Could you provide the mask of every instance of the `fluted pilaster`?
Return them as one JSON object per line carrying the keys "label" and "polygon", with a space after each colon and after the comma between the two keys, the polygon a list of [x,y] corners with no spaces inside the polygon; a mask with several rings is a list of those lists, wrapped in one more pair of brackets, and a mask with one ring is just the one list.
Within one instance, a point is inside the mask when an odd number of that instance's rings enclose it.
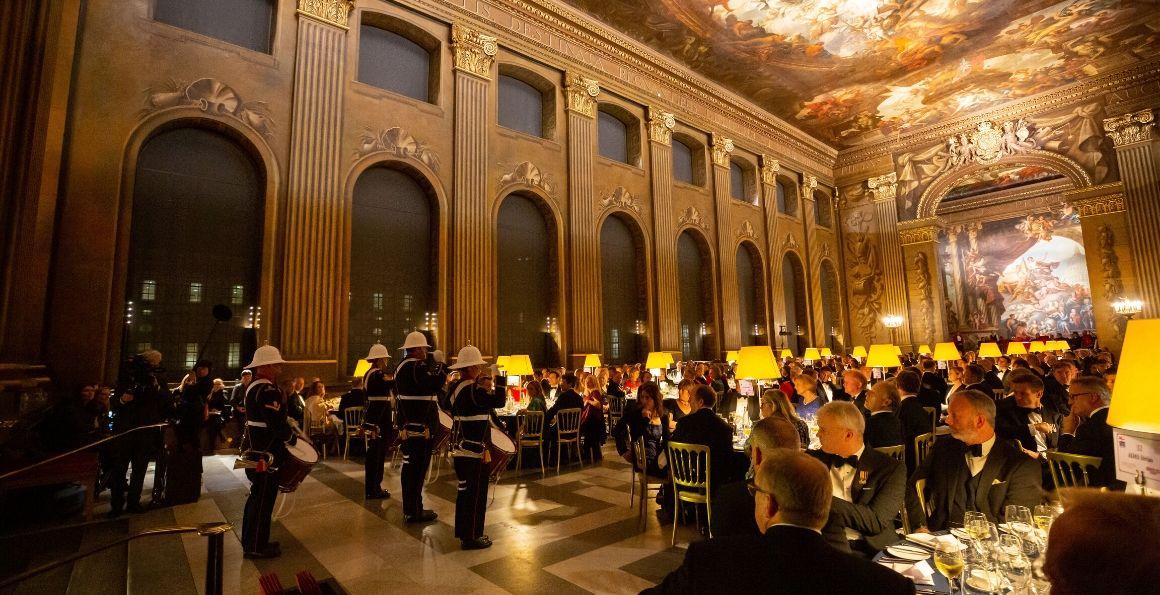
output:
{"label": "fluted pilaster", "polygon": [[337,360],[340,305],[340,280],[343,221],[342,187],[339,172],[346,39],[345,10],[338,9],[325,18],[308,11],[299,10],[294,80],[290,162],[287,175],[285,255],[282,307],[281,347],[286,358],[292,360],[321,362]]}
{"label": "fluted pilaster", "polygon": [[593,169],[596,140],[595,118],[596,102],[600,89],[596,82],[570,73],[566,80],[568,141],[569,223],[569,276],[568,285],[571,302],[571,353],[603,353],[601,292],[591,290],[601,285],[599,261],[599,233],[592,215],[598,211]]}
{"label": "fluted pilaster", "polygon": [[1154,112],[1149,109],[1104,120],[1104,127],[1115,144],[1119,169],[1123,184],[1130,235],[1137,275],[1137,286],[1144,304],[1142,317],[1149,318],[1160,316],[1160,168],[1154,131]]}
{"label": "fluted pilaster", "polygon": [[766,323],[766,340],[773,347],[778,339],[778,326],[784,319],[784,293],[782,289],[781,270],[781,243],[782,239],[778,225],[776,198],[776,189],[777,177],[780,171],[780,161],[767,155],[760,155],[760,175],[762,203],[766,232],[768,261],[767,265],[766,300],[768,307],[768,317]]}
{"label": "fluted pilaster", "polygon": [[873,198],[882,254],[884,279],[882,301],[882,315],[898,315],[904,317],[903,325],[892,333],[888,330],[883,334],[888,337],[892,334],[898,342],[904,344],[910,341],[911,333],[911,322],[907,316],[906,283],[902,252],[897,230],[898,224],[896,198],[896,176],[894,172],[868,180],[867,186]]}
{"label": "fluted pilaster", "polygon": [[681,347],[679,331],[680,319],[677,257],[676,252],[676,229],[672,199],[673,177],[671,138],[675,122],[673,114],[650,108],[649,112],[651,189],[652,193],[656,282],[655,301],[656,318],[654,326],[658,338],[657,349],[665,351],[679,351]]}
{"label": "fluted pilaster", "polygon": [[717,331],[722,337],[718,347],[724,350],[733,350],[741,348],[741,335],[736,266],[736,251],[733,245],[729,212],[731,198],[730,165],[730,156],[733,150],[733,141],[715,134],[711,137],[713,164],[713,189],[715,210],[719,278],[720,310],[721,319]]}

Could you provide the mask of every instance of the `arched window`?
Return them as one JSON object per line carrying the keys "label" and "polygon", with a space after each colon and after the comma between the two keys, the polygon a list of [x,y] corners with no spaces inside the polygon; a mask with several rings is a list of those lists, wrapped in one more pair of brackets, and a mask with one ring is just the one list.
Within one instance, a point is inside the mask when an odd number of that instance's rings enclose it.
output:
{"label": "arched window", "polygon": [[390,345],[400,344],[405,334],[413,330],[431,331],[437,327],[437,236],[438,218],[429,192],[408,173],[384,167],[375,167],[362,172],[355,184],[352,207],[347,369],[351,370],[372,344],[378,342]]}
{"label": "arched window", "polygon": [[155,20],[263,53],[271,53],[272,38],[276,4],[276,0],[156,0],[153,16]]}
{"label": "arched window", "polygon": [[158,349],[177,380],[192,367],[215,321],[211,314],[214,304],[228,305],[235,314],[234,323],[222,325],[206,347],[204,356],[215,363],[215,373],[224,376],[239,373],[241,362],[242,324],[250,306],[257,307],[264,218],[264,172],[246,149],[224,134],[200,128],[184,127],[160,132],[148,140],[139,152],[134,183],[126,300],[132,303],[133,317],[126,331],[122,352],[127,355],[147,349]]}
{"label": "arched window", "polygon": [[672,146],[673,170],[674,181],[690,184],[694,184],[694,170],[693,151],[689,146],[677,139],[673,139]]}
{"label": "arched window", "polygon": [[745,191],[745,173],[741,165],[735,161],[730,161],[729,167],[730,173],[730,191],[732,198],[743,201],[748,201]]}
{"label": "arched window", "polygon": [[739,315],[742,345],[746,346],[759,344],[765,332],[764,282],[760,254],[753,245],[746,242],[738,246],[736,257],[736,273],[738,281]]}
{"label": "arched window", "polygon": [[545,81],[535,79],[539,86],[532,84],[526,80],[530,75],[524,74],[522,78],[514,75],[526,71],[514,66],[500,65],[498,100],[498,121],[501,126],[537,137],[548,138],[552,136],[551,124],[554,120],[554,114],[548,114],[549,110],[554,111],[554,89]]}
{"label": "arched window", "polygon": [[556,317],[554,291],[556,274],[554,262],[556,257],[554,224],[535,199],[518,194],[511,194],[504,198],[498,214],[497,246],[498,278],[498,347],[500,355],[528,354],[537,367],[555,364],[557,359],[553,335],[549,331],[549,318]]}
{"label": "arched window", "polygon": [[803,266],[799,258],[791,252],[787,252],[783,258],[782,271],[783,288],[785,304],[785,323],[789,334],[787,341],[789,348],[799,357],[806,346],[809,330],[808,307]]}
{"label": "arched window", "polygon": [[838,343],[836,335],[841,333],[839,316],[840,308],[840,301],[838,279],[833,266],[830,261],[826,260],[821,263],[820,285],[823,325],[822,333],[827,341],[834,343],[830,347],[835,350],[842,349],[842,345]]}
{"label": "arched window", "polygon": [[598,114],[598,148],[600,156],[634,166],[640,166],[640,131],[639,120],[624,108],[614,104],[600,104]]}
{"label": "arched window", "polygon": [[691,231],[684,231],[678,238],[677,246],[680,308],[680,337],[683,359],[712,359],[714,344],[710,335],[713,317],[713,291],[712,287],[711,258],[707,242],[703,237]]}
{"label": "arched window", "polygon": [[777,212],[791,216],[797,214],[797,198],[793,188],[786,185],[782,181],[778,180],[775,184],[777,205]]}
{"label": "arched window", "polygon": [[642,332],[647,313],[643,234],[633,221],[614,215],[604,219],[600,236],[604,354],[608,363],[643,362],[647,350]]}
{"label": "arched window", "polygon": [[426,102],[433,102],[436,96],[438,73],[432,55],[438,44],[431,37],[414,32],[406,36],[392,29],[396,27],[405,28],[394,20],[382,15],[372,13],[366,15],[360,29],[358,67],[358,81]]}
{"label": "arched window", "polygon": [[832,223],[832,209],[829,196],[819,191],[814,194],[814,212],[816,224],[821,227],[831,227]]}

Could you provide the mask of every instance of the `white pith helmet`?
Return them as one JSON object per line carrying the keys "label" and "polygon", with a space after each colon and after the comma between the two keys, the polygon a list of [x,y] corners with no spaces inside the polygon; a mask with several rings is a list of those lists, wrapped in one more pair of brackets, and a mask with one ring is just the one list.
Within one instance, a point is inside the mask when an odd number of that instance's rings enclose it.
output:
{"label": "white pith helmet", "polygon": [[431,346],[427,344],[427,338],[421,331],[412,331],[407,335],[404,343],[401,349],[405,350],[413,348],[424,347],[430,348]]}
{"label": "white pith helmet", "polygon": [[276,364],[282,364],[286,363],[282,358],[280,352],[275,346],[265,345],[256,349],[253,359],[247,368],[256,368],[262,366]]}

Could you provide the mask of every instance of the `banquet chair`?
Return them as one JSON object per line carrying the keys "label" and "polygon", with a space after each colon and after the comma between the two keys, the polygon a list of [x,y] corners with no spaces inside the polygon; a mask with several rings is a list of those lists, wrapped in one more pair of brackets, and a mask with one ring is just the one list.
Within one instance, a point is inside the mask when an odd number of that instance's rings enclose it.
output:
{"label": "banquet chair", "polygon": [[934,442],[935,436],[933,432],[919,435],[915,437],[915,447],[914,451],[915,459],[915,467],[920,466],[928,455]]}
{"label": "banquet chair", "polygon": [[[680,503],[685,502],[696,505],[704,505],[707,513],[707,524],[711,526],[710,450],[707,446],[669,441],[669,466],[673,483],[674,505],[673,534],[671,542],[675,547],[677,526],[680,521]],[[713,537],[710,529],[709,538]]]}
{"label": "banquet chair", "polygon": [[1102,458],[1054,451],[1048,451],[1046,454],[1052,479],[1056,489],[1067,487],[1087,487],[1091,484],[1088,469],[1098,469],[1102,462]]}
{"label": "banquet chair", "polygon": [[928,414],[931,420],[931,428],[933,434],[938,425],[938,408],[934,407],[923,407],[924,411]]}
{"label": "banquet chair", "polygon": [[358,407],[349,407],[343,411],[345,441],[343,459],[347,460],[349,455],[349,451],[352,438],[364,437],[364,449],[365,451],[367,441],[361,427],[363,423],[365,415],[365,407],[360,406]]}
{"label": "banquet chair", "polygon": [[541,469],[541,475],[545,474],[543,443],[544,412],[522,410],[517,413],[518,424],[517,449],[517,475],[522,467],[522,458],[525,448],[537,448]]}
{"label": "banquet chair", "polygon": [[647,517],[646,510],[648,497],[654,493],[659,493],[667,479],[652,477],[647,472],[648,467],[646,450],[643,437],[633,442],[634,463],[631,467],[630,507],[632,507],[638,485],[641,494],[638,504],[638,521],[643,526],[646,522]]}
{"label": "banquet chair", "polygon": [[581,409],[574,408],[570,409],[563,409],[558,412],[556,417],[557,431],[557,472],[559,473],[561,460],[563,456],[563,446],[568,443],[574,446],[580,463],[583,467],[583,452],[580,446],[580,423]]}
{"label": "banquet chair", "polygon": [[915,488],[919,504],[924,514],[929,516],[930,512],[927,506],[925,492],[926,478],[916,480],[915,484]]}
{"label": "banquet chair", "polygon": [[904,464],[905,450],[905,446],[900,444],[895,446],[876,447],[875,450],[887,455],[899,462]]}

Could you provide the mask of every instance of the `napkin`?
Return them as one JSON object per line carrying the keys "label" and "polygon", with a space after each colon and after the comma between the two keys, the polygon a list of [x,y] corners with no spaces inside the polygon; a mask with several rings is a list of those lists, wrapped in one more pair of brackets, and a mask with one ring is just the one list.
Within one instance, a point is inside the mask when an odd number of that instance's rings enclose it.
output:
{"label": "napkin", "polygon": [[896,563],[884,562],[879,563],[911,579],[915,584],[922,585],[934,585],[933,579],[934,571],[926,560],[915,563],[906,562],[904,563]]}
{"label": "napkin", "polygon": [[906,536],[907,539],[924,545],[931,548],[935,548],[937,544],[957,545],[961,545],[961,542],[954,536],[949,534],[939,535],[933,535],[929,533],[913,533]]}

